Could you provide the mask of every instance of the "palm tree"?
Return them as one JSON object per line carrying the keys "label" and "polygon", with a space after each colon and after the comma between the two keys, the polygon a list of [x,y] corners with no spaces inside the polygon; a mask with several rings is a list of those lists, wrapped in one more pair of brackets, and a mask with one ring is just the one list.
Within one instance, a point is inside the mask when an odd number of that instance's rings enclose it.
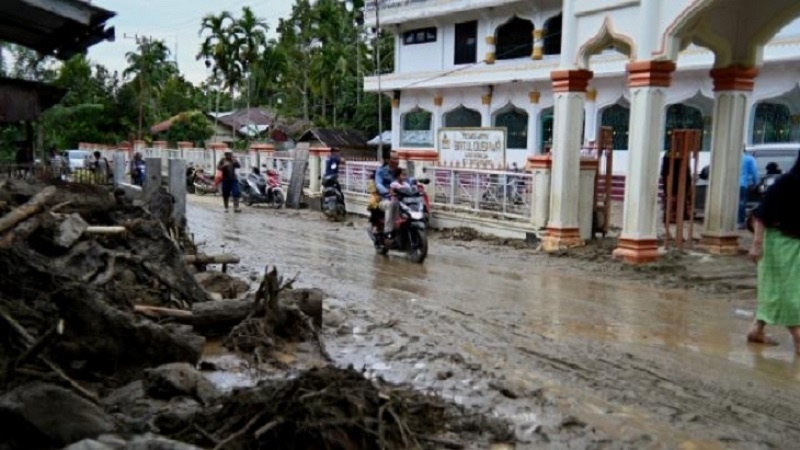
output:
{"label": "palm tree", "polygon": [[217,15],[209,14],[203,18],[199,32],[200,36],[206,36],[195,59],[205,59],[207,67],[212,68],[212,77],[223,81],[224,85],[229,91],[231,98],[234,97],[235,88],[240,84],[242,77],[242,71],[238,59],[238,44],[233,32],[236,21],[229,12],[225,11]]}
{"label": "palm tree", "polygon": [[253,87],[251,78],[254,70],[260,61],[260,57],[264,52],[267,46],[267,38],[268,26],[265,20],[256,16],[250,7],[246,6],[242,8],[242,16],[233,23],[232,32],[238,50],[237,61],[244,75],[247,79],[247,109],[249,112],[250,106],[251,94]]}
{"label": "palm tree", "polygon": [[127,66],[122,75],[126,77],[133,76],[137,86],[139,99],[139,140],[142,136],[142,128],[144,117],[144,105],[146,99],[153,113],[157,104],[156,100],[161,89],[169,78],[178,73],[175,62],[170,60],[170,50],[163,41],[144,38],[138,41],[137,51],[126,53]]}

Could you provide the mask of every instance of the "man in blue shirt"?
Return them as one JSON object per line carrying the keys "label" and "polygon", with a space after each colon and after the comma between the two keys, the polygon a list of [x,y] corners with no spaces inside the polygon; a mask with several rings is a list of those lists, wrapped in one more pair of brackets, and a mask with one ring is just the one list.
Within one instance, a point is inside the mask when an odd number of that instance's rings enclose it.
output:
{"label": "man in blue shirt", "polygon": [[740,177],[740,191],[738,215],[738,225],[739,229],[744,229],[746,220],[746,206],[750,188],[757,185],[759,180],[758,170],[756,161],[754,157],[745,151],[743,155]]}
{"label": "man in blue shirt", "polygon": [[339,170],[342,160],[340,156],[340,150],[337,148],[332,148],[331,153],[326,162],[324,176],[327,177],[333,175],[338,176]]}
{"label": "man in blue shirt", "polygon": [[398,160],[390,158],[384,158],[383,165],[376,171],[375,178],[376,189],[381,197],[380,207],[385,213],[384,231],[386,240],[391,241],[394,225],[396,206],[392,201],[390,194],[390,188],[391,184],[394,180],[394,171],[398,166]]}

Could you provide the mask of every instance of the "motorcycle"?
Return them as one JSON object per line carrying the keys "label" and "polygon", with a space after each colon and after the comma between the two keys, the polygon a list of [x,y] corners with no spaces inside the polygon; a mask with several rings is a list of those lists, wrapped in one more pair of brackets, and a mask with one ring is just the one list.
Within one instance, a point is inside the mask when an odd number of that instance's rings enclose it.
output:
{"label": "motorcycle", "polygon": [[749,231],[754,232],[754,217],[753,212],[758,206],[765,196],[768,189],[776,183],[781,174],[772,173],[765,175],[751,193],[750,197],[748,200],[747,208],[746,227]]}
{"label": "motorcycle", "polygon": [[329,175],[324,178],[322,183],[323,187],[323,191],[321,201],[321,210],[329,219],[338,222],[344,220],[347,215],[344,195],[339,184],[337,175]]}
{"label": "motorcycle", "polygon": [[285,196],[280,185],[280,179],[276,172],[271,170],[268,172],[270,176],[269,181],[255,168],[252,173],[239,177],[240,188],[243,200],[247,206],[251,206],[255,204],[268,204],[274,208],[278,209],[284,206],[285,200]]}
{"label": "motorcycle", "polygon": [[430,217],[429,208],[430,202],[424,187],[428,180],[418,180],[413,186],[410,192],[397,192],[399,199],[399,205],[398,216],[395,223],[395,237],[391,245],[387,247],[383,234],[378,231],[384,229],[385,214],[381,211],[374,212],[371,222],[373,226],[367,231],[373,242],[376,252],[381,255],[387,255],[389,251],[398,251],[406,253],[412,262],[422,264],[428,255],[428,243],[426,231]]}
{"label": "motorcycle", "polygon": [[213,179],[208,178],[202,169],[194,172],[192,182],[193,187],[194,191],[197,195],[214,194],[218,193],[218,185],[215,184]]}

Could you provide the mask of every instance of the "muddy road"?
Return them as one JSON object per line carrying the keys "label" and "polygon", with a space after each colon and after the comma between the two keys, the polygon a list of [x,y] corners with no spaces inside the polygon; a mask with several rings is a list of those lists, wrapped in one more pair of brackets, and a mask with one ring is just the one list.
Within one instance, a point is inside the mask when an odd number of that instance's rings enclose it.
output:
{"label": "muddy road", "polygon": [[239,215],[223,213],[220,198],[192,198],[189,205],[189,223],[198,243],[209,253],[228,252],[239,254],[243,263],[230,270],[246,279],[262,271],[265,265],[275,264],[286,274],[298,273],[298,287],[322,287],[327,293],[324,333],[330,354],[342,365],[350,364],[391,381],[405,382],[503,417],[515,424],[520,448],[794,448],[800,437],[800,371],[782,330],[774,330],[782,346],[765,349],[746,346],[743,339],[754,304],[752,291],[709,294],[698,291],[660,288],[655,273],[628,277],[624,270],[602,271],[605,262],[549,257],[530,250],[431,238],[431,254],[423,266],[411,264],[401,256],[376,257],[365,233],[365,220],[355,217],[352,224],[332,224],[321,219],[320,213],[250,209]]}

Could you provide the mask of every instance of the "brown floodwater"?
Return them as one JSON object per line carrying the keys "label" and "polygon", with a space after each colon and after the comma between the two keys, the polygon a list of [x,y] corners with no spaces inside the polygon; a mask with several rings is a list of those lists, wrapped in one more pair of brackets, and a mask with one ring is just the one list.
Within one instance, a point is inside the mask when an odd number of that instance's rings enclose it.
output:
{"label": "brown floodwater", "polygon": [[[800,417],[800,400],[797,393],[800,373],[789,341],[783,330],[773,330],[782,345],[766,349],[747,346],[743,340],[755,303],[748,296],[711,296],[693,291],[657,289],[627,280],[618,272],[587,271],[581,267],[585,262],[477,243],[431,240],[430,255],[424,265],[413,264],[397,253],[385,258],[374,254],[361,218],[347,224],[328,223],[317,212],[250,209],[241,214],[225,214],[217,197],[190,200],[188,216],[192,232],[208,253],[229,252],[241,256],[241,263],[230,270],[246,279],[257,279],[267,265],[275,265],[286,275],[298,274],[298,286],[323,288],[331,298],[326,301],[326,343],[336,362],[365,368],[366,373],[399,382],[409,382],[464,404],[480,406],[517,423],[521,439],[536,443],[543,425],[553,426],[573,414],[602,433],[636,448],[750,448],[783,444],[800,435],[800,428],[788,419]],[[514,387],[512,396],[498,393],[497,380]],[[567,436],[574,448],[595,438]]]}

